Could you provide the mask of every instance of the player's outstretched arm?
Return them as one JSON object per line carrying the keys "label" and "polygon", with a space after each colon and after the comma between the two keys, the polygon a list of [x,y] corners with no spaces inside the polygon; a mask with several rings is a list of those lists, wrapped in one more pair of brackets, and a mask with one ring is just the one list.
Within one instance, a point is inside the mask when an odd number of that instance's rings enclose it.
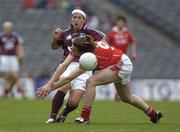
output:
{"label": "player's outstretched arm", "polygon": [[63,77],[61,78],[56,82],[54,82],[53,86],[53,90],[54,90],[70,82],[74,79],[78,77],[79,75],[83,74],[86,70],[83,69],[79,67],[80,68],[77,68],[72,72],[68,75],[70,76]]}
{"label": "player's outstretched arm", "polygon": [[59,79],[59,78],[64,72],[72,61],[73,61],[74,57],[74,55],[73,57],[70,53],[67,57],[58,67],[51,78],[48,83],[51,83],[52,84]]}
{"label": "player's outstretched arm", "polygon": [[36,92],[36,97],[37,99],[41,99],[48,95],[53,89],[53,83],[59,79],[59,78],[64,72],[67,68],[74,58],[74,56],[73,56],[70,54],[69,54],[66,59],[65,59],[63,63],[60,64],[56,70],[51,78],[48,82],[48,83],[43,86],[39,88],[38,89]]}

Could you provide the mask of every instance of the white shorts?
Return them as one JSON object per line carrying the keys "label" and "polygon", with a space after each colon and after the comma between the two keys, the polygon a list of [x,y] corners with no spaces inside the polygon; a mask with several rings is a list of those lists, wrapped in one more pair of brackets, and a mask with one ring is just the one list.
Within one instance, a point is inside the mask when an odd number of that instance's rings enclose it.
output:
{"label": "white shorts", "polygon": [[[76,78],[72,81],[71,82],[71,90],[79,89],[85,91],[86,91],[86,80],[90,77],[92,76],[92,71],[86,71],[86,72]],[[67,76],[74,70],[78,67],[79,67],[79,63],[77,62],[72,62],[68,67],[65,72],[61,75],[61,77],[65,77]]]}
{"label": "white shorts", "polygon": [[120,62],[109,67],[111,70],[118,74],[118,75],[121,79],[121,84],[125,84],[124,85],[128,83],[130,81],[131,75],[133,68],[132,62],[130,61],[129,57],[124,54],[123,54],[120,60]]}
{"label": "white shorts", "polygon": [[121,58],[121,59],[123,63],[123,64],[118,74],[122,80],[121,82],[122,84],[126,84],[130,81],[131,77],[132,69],[133,71],[133,66],[131,61],[127,55],[123,54]]}
{"label": "white shorts", "polygon": [[0,58],[0,72],[18,72],[19,70],[19,65],[18,58],[15,56],[1,55]]}

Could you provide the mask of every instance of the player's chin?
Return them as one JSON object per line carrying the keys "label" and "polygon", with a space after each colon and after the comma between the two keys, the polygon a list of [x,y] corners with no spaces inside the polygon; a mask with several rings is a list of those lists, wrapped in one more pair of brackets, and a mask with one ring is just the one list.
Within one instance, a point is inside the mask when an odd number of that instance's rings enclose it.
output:
{"label": "player's chin", "polygon": [[75,30],[79,30],[81,27],[78,25],[73,25],[73,27]]}

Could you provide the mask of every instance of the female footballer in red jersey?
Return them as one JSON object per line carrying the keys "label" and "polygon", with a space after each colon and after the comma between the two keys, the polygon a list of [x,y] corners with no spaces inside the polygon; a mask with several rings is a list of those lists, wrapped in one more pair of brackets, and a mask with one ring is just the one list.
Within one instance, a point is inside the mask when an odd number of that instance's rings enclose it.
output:
{"label": "female footballer in red jersey", "polygon": [[77,58],[82,54],[86,52],[91,52],[95,54],[97,58],[98,62],[97,68],[95,69],[100,70],[87,80],[86,84],[87,88],[85,97],[84,101],[85,101],[81,115],[81,117],[76,119],[75,122],[78,123],[89,123],[89,118],[92,104],[95,98],[95,86],[102,85],[114,82],[116,88],[120,95],[122,100],[123,101],[132,105],[143,111],[149,116],[151,121],[154,123],[158,122],[159,120],[162,116],[162,112],[158,112],[153,108],[144,102],[140,97],[134,95],[133,96],[131,92],[130,81],[130,77],[132,72],[133,66],[130,60],[126,55],[122,53],[122,51],[113,47],[107,45],[104,41],[100,41],[96,42],[92,40],[92,37],[85,35],[86,36],[77,37],[72,40],[73,44],[72,51],[64,61],[56,70],[54,74],[48,83],[41,88],[37,90],[37,98],[40,99],[46,96],[47,95],[53,90],[68,83],[72,80],[80,75],[86,71],[83,68],[79,67],[74,70],[69,76],[62,78],[61,78],[56,82],[51,81],[53,80],[57,80],[65,70],[71,62],[73,59]]}

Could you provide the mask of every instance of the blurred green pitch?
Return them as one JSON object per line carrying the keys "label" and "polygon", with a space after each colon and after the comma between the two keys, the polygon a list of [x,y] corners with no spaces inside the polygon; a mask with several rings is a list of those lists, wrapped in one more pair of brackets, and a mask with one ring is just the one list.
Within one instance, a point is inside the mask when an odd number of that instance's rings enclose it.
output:
{"label": "blurred green pitch", "polygon": [[35,100],[18,100],[4,99],[0,99],[0,132],[60,132],[180,132],[180,102],[160,101],[162,102],[147,102],[151,104],[151,105],[164,112],[164,117],[159,124],[153,125],[149,120],[144,114],[144,113],[138,110],[127,104],[121,102],[107,101],[95,101],[93,106],[93,110],[91,116],[91,124],[87,125],[79,125],[73,124],[73,120],[80,115],[81,104],[78,109],[71,113],[64,124],[54,123],[56,124],[45,124],[45,122],[48,118],[51,104],[50,100],[45,100],[41,101]]}

